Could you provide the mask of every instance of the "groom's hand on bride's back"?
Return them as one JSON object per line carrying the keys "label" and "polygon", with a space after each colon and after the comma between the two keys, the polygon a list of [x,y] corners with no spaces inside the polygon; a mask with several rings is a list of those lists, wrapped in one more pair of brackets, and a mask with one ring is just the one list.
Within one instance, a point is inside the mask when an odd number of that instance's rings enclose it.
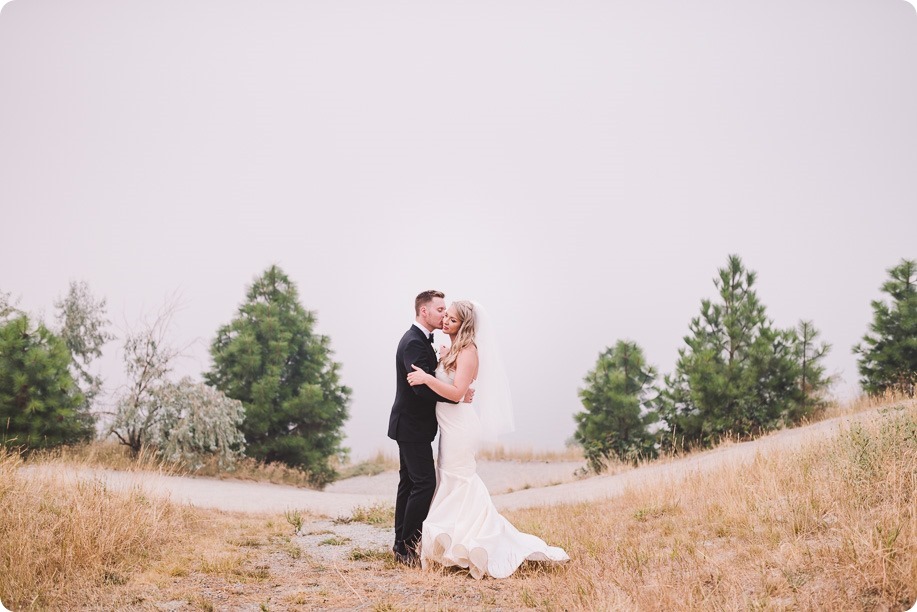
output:
{"label": "groom's hand on bride's back", "polygon": [[472,403],[475,391],[474,389],[469,387],[462,401],[464,403]]}

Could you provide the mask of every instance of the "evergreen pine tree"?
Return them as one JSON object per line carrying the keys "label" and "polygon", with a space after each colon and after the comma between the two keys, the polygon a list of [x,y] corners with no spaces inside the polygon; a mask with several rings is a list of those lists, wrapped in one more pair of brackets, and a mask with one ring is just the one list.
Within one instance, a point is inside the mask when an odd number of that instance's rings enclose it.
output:
{"label": "evergreen pine tree", "polygon": [[795,331],[794,355],[798,366],[799,377],[798,382],[800,394],[799,402],[795,408],[791,409],[788,415],[788,421],[797,422],[814,414],[825,407],[825,392],[832,381],[831,377],[825,376],[825,368],[822,362],[824,358],[830,350],[831,344],[819,343],[820,332],[811,321],[804,320],[799,322]]}
{"label": "evergreen pine tree", "polygon": [[868,394],[879,394],[889,390],[897,390],[913,396],[917,390],[917,260],[904,260],[887,271],[890,277],[880,289],[890,297],[890,303],[876,299],[872,303],[874,315],[870,330],[859,344],[854,347],[854,353],[859,355],[858,368],[861,376],[860,384]]}
{"label": "evergreen pine tree", "polygon": [[635,461],[640,458],[655,455],[654,439],[646,427],[655,420],[655,413],[646,407],[655,391],[653,384],[657,371],[646,363],[642,350],[635,342],[619,340],[613,348],[608,348],[599,355],[595,368],[588,373],[584,380],[586,386],[578,391],[585,411],[573,415],[578,425],[573,437],[584,449],[585,456],[594,472],[602,472],[605,467],[604,461],[614,456],[624,461]]}
{"label": "evergreen pine tree", "polygon": [[77,409],[84,401],[69,370],[71,357],[65,342],[40,322],[33,330],[27,315],[21,314],[0,324],[0,443],[11,446],[33,449],[78,442],[88,439],[93,431],[78,416]]}
{"label": "evergreen pine tree", "polygon": [[228,397],[242,401],[245,408],[245,419],[241,428],[245,435],[246,455],[268,462],[279,462],[308,471],[313,482],[322,486],[336,476],[327,459],[346,451],[341,447],[343,425],[347,417],[350,389],[339,384],[339,365],[332,360],[329,337],[314,334],[315,315],[300,305],[296,287],[278,266],[270,266],[248,289],[246,301],[240,305],[236,317],[228,324],[220,328],[211,346],[213,367],[205,376],[207,382],[224,392]]}
{"label": "evergreen pine tree", "polygon": [[731,255],[725,268],[720,269],[714,282],[719,294],[719,301],[702,300],[701,315],[691,320],[689,335],[684,338],[687,347],[680,349],[675,373],[666,379],[666,388],[660,398],[660,415],[666,423],[659,440],[667,447],[711,445],[728,433],[744,436],[757,434],[777,426],[799,403],[801,396],[797,386],[798,368],[794,355],[795,334],[790,330],[775,329],[754,289],[757,273],[746,270],[739,256]]}

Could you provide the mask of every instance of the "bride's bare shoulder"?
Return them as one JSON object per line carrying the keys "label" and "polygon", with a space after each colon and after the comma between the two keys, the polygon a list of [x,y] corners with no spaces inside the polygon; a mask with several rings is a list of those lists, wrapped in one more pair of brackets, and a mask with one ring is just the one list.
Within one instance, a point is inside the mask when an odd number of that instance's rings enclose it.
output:
{"label": "bride's bare shoulder", "polygon": [[473,344],[465,347],[459,352],[457,357],[457,361],[465,362],[469,362],[476,363],[478,359],[478,354],[477,347]]}
{"label": "bride's bare shoulder", "polygon": [[478,375],[478,363],[479,363],[477,347],[473,344],[471,344],[463,349],[457,358],[461,363],[463,368],[468,368],[473,372],[472,376],[472,380],[476,379]]}

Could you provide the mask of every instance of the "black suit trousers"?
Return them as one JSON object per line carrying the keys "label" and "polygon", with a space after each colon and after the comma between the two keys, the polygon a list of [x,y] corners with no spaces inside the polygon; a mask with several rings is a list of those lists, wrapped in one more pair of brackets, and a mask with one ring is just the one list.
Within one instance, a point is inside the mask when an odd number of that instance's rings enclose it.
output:
{"label": "black suit trousers", "polygon": [[395,545],[402,552],[415,548],[419,544],[423,522],[427,516],[436,486],[436,477],[431,442],[407,442],[399,441],[400,478],[397,492],[395,512]]}

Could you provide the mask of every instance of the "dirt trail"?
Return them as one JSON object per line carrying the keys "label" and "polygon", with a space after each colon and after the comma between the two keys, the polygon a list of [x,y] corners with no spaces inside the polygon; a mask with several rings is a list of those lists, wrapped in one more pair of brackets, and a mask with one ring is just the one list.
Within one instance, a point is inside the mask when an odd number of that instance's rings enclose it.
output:
{"label": "dirt trail", "polygon": [[[122,471],[92,468],[75,468],[61,472],[60,466],[49,468],[39,465],[22,468],[25,473],[38,477],[57,477],[68,481],[99,480],[112,490],[129,490],[139,487],[149,494],[166,496],[178,503],[186,503],[198,507],[241,512],[272,513],[295,509],[333,518],[350,515],[357,506],[365,507],[378,503],[393,504],[398,481],[398,472],[387,472],[374,476],[361,476],[333,483],[321,491],[285,485],[240,480],[168,475],[145,471]],[[584,464],[580,462],[483,462],[479,463],[479,473],[491,492],[498,494],[525,487],[544,487],[574,480],[574,471]]]}
{"label": "dirt trail", "polygon": [[494,497],[495,503],[501,510],[591,501],[612,497],[626,490],[648,482],[679,481],[691,475],[711,471],[725,467],[751,463],[757,455],[766,455],[777,452],[787,452],[797,449],[808,442],[828,439],[849,428],[852,423],[875,420],[886,407],[874,409],[847,416],[833,418],[806,426],[779,431],[757,440],[727,445],[679,459],[647,465],[613,475],[599,476],[546,488],[522,490]]}
{"label": "dirt trail", "polygon": [[[661,480],[676,480],[729,465],[750,463],[758,453],[764,454],[795,449],[807,441],[822,439],[835,435],[853,422],[876,419],[880,408],[853,415],[835,418],[804,427],[780,431],[755,441],[728,445],[682,459],[644,466],[613,475],[576,479],[574,472],[581,464],[574,462],[553,463],[539,462],[479,462],[479,474],[493,494],[494,503],[501,510],[599,500],[617,495],[630,487]],[[338,482],[321,491],[267,483],[182,476],[171,476],[147,472],[123,472],[99,469],[75,469],[62,473],[58,466],[54,471],[55,476],[72,480],[98,479],[114,490],[140,487],[150,494],[169,496],[175,502],[230,511],[253,512],[280,512],[292,509],[302,510],[332,518],[350,515],[356,507],[378,503],[393,504],[398,475],[394,472],[359,477]],[[37,476],[46,476],[50,473],[40,465],[23,468]]]}

